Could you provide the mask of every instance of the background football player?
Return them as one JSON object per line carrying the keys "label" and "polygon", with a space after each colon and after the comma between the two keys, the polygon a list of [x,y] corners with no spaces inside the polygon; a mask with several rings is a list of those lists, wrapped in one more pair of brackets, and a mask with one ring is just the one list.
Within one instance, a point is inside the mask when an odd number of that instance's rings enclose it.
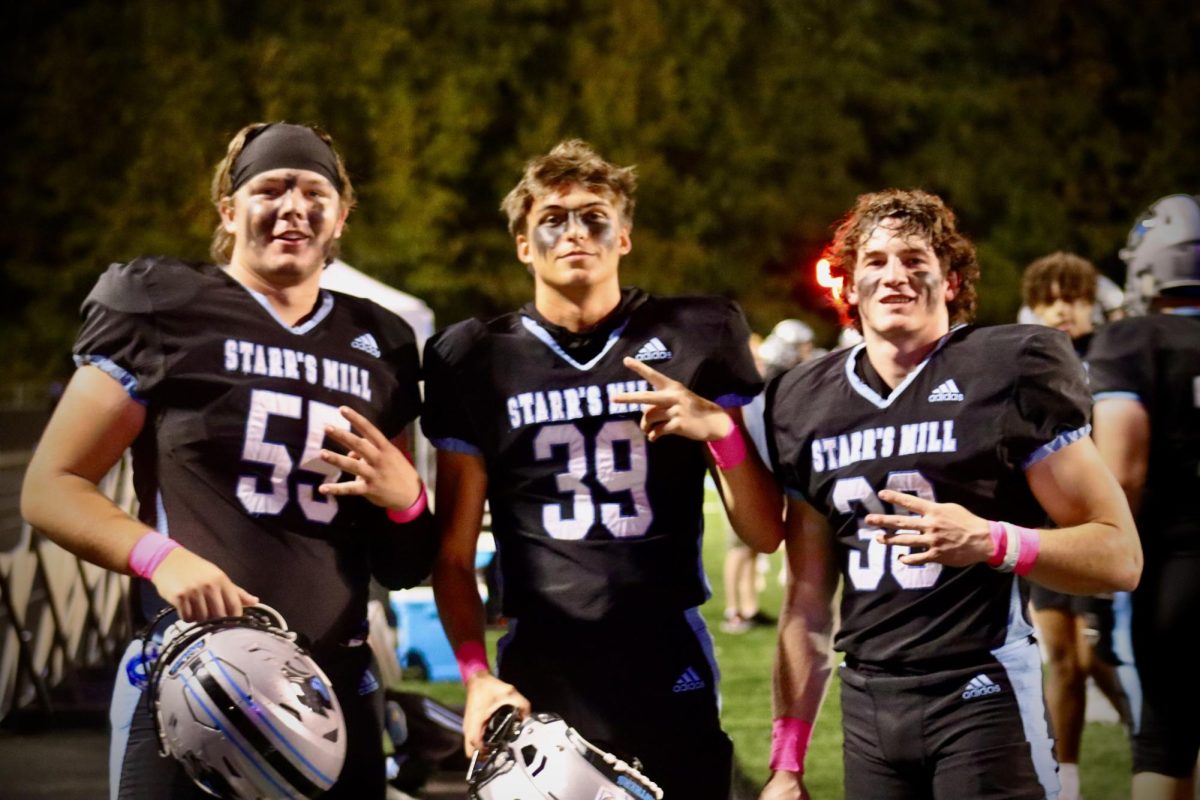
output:
{"label": "background football player", "polygon": [[1141,716],[1133,738],[1133,796],[1139,800],[1192,800],[1200,739],[1200,693],[1188,660],[1180,657],[1179,648],[1194,637],[1200,610],[1200,519],[1195,498],[1200,495],[1200,207],[1195,196],[1175,195],[1157,200],[1136,223],[1121,254],[1128,267],[1127,294],[1136,312],[1155,312],[1126,319],[1098,331],[1088,353],[1091,383],[1095,398],[1093,435],[1104,459],[1119,480],[1135,512],[1145,554],[1145,571],[1133,598],[1132,630],[1134,657],[1142,691]]}
{"label": "background football player", "polygon": [[[330,797],[384,797],[381,699],[365,645],[367,588],[372,573],[388,586],[411,584],[427,574],[437,544],[419,477],[393,438],[419,413],[417,350],[413,332],[402,319],[368,301],[320,289],[321,270],[331,260],[355,198],[351,183],[328,135],[308,127],[278,123],[249,125],[235,135],[213,178],[213,199],[220,217],[211,248],[216,264],[190,264],[166,258],[143,258],[109,267],[84,303],[84,323],[74,348],[78,368],[45,431],[24,481],[22,508],[25,517],[59,544],[96,564],[136,576],[131,591],[135,621],[145,622],[169,602],[186,621],[236,615],[259,599],[280,611],[292,629],[305,635],[341,700],[348,728],[348,760]],[[112,707],[112,796],[124,798],[177,798],[199,795],[173,760],[160,758],[151,720],[126,667],[143,649],[135,640],[120,667]],[[127,516],[98,491],[95,485],[132,445],[140,519]]]}
{"label": "background football player", "polygon": [[[631,249],[635,178],[634,168],[610,165],[584,143],[574,139],[529,162],[520,181],[503,202],[519,259],[533,275],[534,302],[491,321],[470,320],[451,326],[431,339],[425,350],[426,401],[421,424],[438,449],[438,515],[444,543],[433,576],[439,611],[458,658],[468,692],[464,724],[468,750],[478,749],[485,720],[502,704],[558,714],[590,741],[627,759],[636,756],[669,797],[725,798],[729,790],[732,745],[719,726],[716,667],[709,635],[696,608],[709,596],[699,560],[706,448],[682,438],[650,447],[638,424],[641,408],[617,401],[614,395],[638,386],[622,359],[653,363],[704,397],[728,405],[745,404],[762,386],[748,347],[749,328],[735,304],[716,298],[658,298],[619,285],[618,263]],[[489,502],[510,632],[501,645],[498,678],[488,671],[473,560],[485,502]]]}
{"label": "background football player", "polygon": [[[1035,627],[1047,658],[1046,697],[1055,739],[1061,787],[1060,800],[1079,800],[1078,762],[1085,719],[1088,677],[1092,677],[1128,726],[1132,723],[1129,702],[1116,674],[1117,659],[1113,649],[1114,604],[1111,595],[1093,596],[1068,595],[1034,583],[1029,590]],[[1055,252],[1036,259],[1026,267],[1022,277],[1022,299],[1040,324],[1066,331],[1078,356],[1083,357],[1096,329],[1098,274],[1092,263],[1073,253]]]}
{"label": "background football player", "polygon": [[[833,644],[847,655],[841,672],[846,796],[853,798],[1003,798],[1056,796],[1058,784],[1043,700],[1040,658],[1026,613],[1022,576],[1064,592],[1086,593],[1133,588],[1140,572],[1141,556],[1131,515],[1088,436],[1088,398],[1080,365],[1064,333],[1031,326],[970,327],[979,272],[973,246],[956,229],[954,216],[938,197],[922,192],[893,190],[861,196],[839,226],[827,257],[846,285],[847,312],[863,332],[864,343],[796,367],[768,386],[768,439],[787,498],[784,526],[791,577],[781,617],[775,687],[772,774],[762,798],[804,797],[803,759],[830,672],[835,596],[841,580],[841,624]],[[759,531],[779,517],[754,498],[762,466],[751,456],[720,472],[735,527]],[[726,414],[689,398],[687,414],[680,403],[649,392],[629,399],[656,404],[645,425],[669,413],[671,432],[708,440],[732,435]],[[1047,513],[1061,528],[1045,531],[1033,529]],[[653,383],[665,383],[636,363],[632,367]]]}

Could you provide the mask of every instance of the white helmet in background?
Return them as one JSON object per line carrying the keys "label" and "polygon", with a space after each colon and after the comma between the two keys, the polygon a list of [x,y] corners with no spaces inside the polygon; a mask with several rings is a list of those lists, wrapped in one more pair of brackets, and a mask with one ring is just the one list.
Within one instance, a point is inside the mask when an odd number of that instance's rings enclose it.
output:
{"label": "white helmet in background", "polygon": [[805,343],[811,343],[814,339],[814,333],[810,326],[797,319],[784,319],[775,325],[769,336],[780,340],[785,343],[793,346]]}
{"label": "white helmet in background", "polygon": [[248,608],[244,616],[193,623],[176,622],[167,629],[148,687],[162,749],[177,759],[198,786],[215,797],[257,800],[317,797],[335,784],[346,756],[346,730],[340,705],[327,677],[307,653],[298,646],[282,618],[272,610],[261,606]]}
{"label": "white helmet in background", "polygon": [[771,332],[763,341],[758,350],[759,358],[770,372],[782,372],[802,362],[811,355],[814,333],[810,326],[796,319],[784,319],[775,325]]}
{"label": "white helmet in background", "polygon": [[1126,246],[1119,254],[1127,266],[1126,300],[1130,313],[1147,313],[1154,299],[1161,296],[1187,296],[1200,297],[1200,204],[1195,196],[1177,193],[1157,200],[1141,215],[1129,234]]}
{"label": "white helmet in background", "polygon": [[536,714],[520,720],[511,706],[505,706],[496,712],[488,723],[484,756],[477,752],[468,772],[469,797],[473,800],[662,800],[663,791],[633,766],[593,746],[555,714]]}

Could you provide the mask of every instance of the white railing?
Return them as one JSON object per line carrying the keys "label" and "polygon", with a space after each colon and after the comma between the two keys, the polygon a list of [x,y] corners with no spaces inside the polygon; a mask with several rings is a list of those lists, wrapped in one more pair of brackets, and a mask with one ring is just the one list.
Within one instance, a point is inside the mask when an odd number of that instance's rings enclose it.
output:
{"label": "white railing", "polygon": [[[69,704],[79,669],[116,665],[130,630],[125,600],[129,579],[80,560],[44,537],[20,518],[18,501],[21,481],[30,453],[0,453],[0,687],[0,720],[16,710],[35,706],[47,714]],[[100,486],[121,508],[137,513],[128,458],[123,460],[106,477]]]}

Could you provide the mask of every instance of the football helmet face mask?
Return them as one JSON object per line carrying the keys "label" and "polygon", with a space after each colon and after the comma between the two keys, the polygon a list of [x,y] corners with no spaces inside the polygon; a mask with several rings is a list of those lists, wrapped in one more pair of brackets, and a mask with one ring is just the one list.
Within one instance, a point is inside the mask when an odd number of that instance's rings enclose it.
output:
{"label": "football helmet face mask", "polygon": [[536,714],[520,720],[512,707],[506,706],[497,711],[488,723],[484,754],[477,753],[468,771],[469,797],[473,800],[618,800],[661,800],[663,792],[656,784],[631,765],[595,747],[554,714]]}
{"label": "football helmet face mask", "polygon": [[331,787],[341,771],[346,756],[346,730],[340,705],[327,677],[307,653],[298,646],[281,617],[271,609],[254,606],[241,617],[190,623],[176,622],[167,629],[147,688],[163,752],[175,757],[198,786],[216,797],[252,800],[316,797]]}
{"label": "football helmet face mask", "polygon": [[1153,300],[1161,296],[1187,296],[1200,297],[1200,204],[1195,196],[1180,194],[1161,198],[1150,206],[1136,222],[1120,255],[1127,266],[1126,298],[1128,311],[1133,314],[1144,314],[1149,310]]}

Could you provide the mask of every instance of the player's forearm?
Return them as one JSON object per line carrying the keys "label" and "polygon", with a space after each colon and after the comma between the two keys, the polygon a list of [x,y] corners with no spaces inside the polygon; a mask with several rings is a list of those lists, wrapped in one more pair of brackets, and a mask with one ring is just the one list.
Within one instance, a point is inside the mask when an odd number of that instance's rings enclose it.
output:
{"label": "player's forearm", "polygon": [[56,470],[43,463],[35,456],[25,477],[21,497],[21,514],[28,522],[61,547],[90,562],[113,571],[130,574],[128,563],[130,553],[139,540],[151,529],[122,510],[100,492],[96,485],[85,478]]}
{"label": "player's forearm", "polygon": [[1130,518],[1123,523],[1119,521],[1096,521],[1068,528],[1041,531],[1037,559],[1028,575],[1031,580],[1056,591],[1075,594],[1093,594],[1117,591],[1132,591],[1136,586],[1141,574],[1142,556],[1138,535]]}
{"label": "player's forearm", "polygon": [[[754,446],[747,446],[742,460],[732,466],[723,466],[714,458],[713,470],[731,524],[738,536],[748,545],[759,552],[770,553],[775,551],[783,540],[785,533],[783,521],[783,501],[781,492],[772,475],[759,458]],[[736,435],[743,435],[739,429]],[[735,416],[734,424],[739,425]]]}
{"label": "player's forearm", "polygon": [[773,677],[773,710],[775,719],[786,717],[815,722],[826,691],[832,671],[832,641],[833,619],[832,609],[828,603],[815,602],[807,608],[791,603],[782,609]]}
{"label": "player's forearm", "polygon": [[760,465],[757,470],[747,462],[731,471],[716,470],[721,492],[731,524],[737,534],[745,543],[758,552],[771,553],[778,549],[784,535],[782,519],[782,497],[772,478]]}
{"label": "player's forearm", "polygon": [[434,565],[432,581],[435,599],[442,624],[453,649],[457,651],[464,642],[484,642],[484,610],[477,585],[473,566],[467,566],[440,558]]}

